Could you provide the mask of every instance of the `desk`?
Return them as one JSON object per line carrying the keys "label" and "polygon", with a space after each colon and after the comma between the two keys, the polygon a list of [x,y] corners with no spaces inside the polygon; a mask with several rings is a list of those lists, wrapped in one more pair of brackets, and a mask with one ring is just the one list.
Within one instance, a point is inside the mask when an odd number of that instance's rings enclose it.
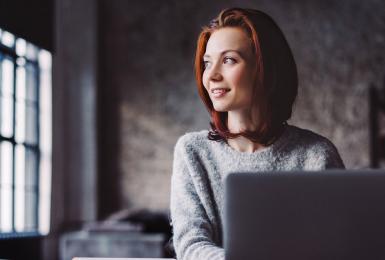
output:
{"label": "desk", "polygon": [[94,257],[90,258],[80,257],[76,257],[72,259],[75,260],[174,260],[176,259],[168,258],[98,258]]}
{"label": "desk", "polygon": [[79,231],[75,232],[70,232],[62,235],[60,243],[61,260],[85,260],[89,259],[96,260],[104,260],[108,259],[113,260],[126,260],[130,258],[155,259],[160,259],[163,255],[165,237],[164,234],[148,234],[137,232],[96,232]]}

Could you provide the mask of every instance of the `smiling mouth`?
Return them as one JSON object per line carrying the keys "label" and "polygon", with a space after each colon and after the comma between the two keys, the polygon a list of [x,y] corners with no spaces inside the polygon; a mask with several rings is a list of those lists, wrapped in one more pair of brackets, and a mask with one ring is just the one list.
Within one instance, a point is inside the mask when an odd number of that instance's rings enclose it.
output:
{"label": "smiling mouth", "polygon": [[224,96],[226,93],[230,91],[230,89],[224,88],[215,88],[211,90],[211,92],[215,98],[219,98]]}
{"label": "smiling mouth", "polygon": [[222,92],[226,92],[230,91],[230,89],[222,88],[214,88],[216,89],[212,89],[211,92],[214,93]]}

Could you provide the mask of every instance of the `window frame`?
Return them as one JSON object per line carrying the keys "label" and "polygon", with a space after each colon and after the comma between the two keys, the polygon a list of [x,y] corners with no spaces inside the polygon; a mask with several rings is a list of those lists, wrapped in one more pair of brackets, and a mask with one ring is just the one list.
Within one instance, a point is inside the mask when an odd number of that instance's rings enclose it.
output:
{"label": "window frame", "polygon": [[[5,232],[0,228],[0,240],[9,240],[23,238],[39,238],[48,234],[50,227],[49,222],[47,232],[42,232],[40,220],[41,184],[40,180],[41,168],[42,144],[40,139],[41,133],[41,98],[40,94],[41,82],[40,80],[41,74],[44,69],[40,66],[38,53],[43,49],[38,47],[27,41],[26,43],[33,45],[36,50],[36,56],[34,60],[30,59],[25,55],[19,56],[16,50],[16,41],[21,38],[11,33],[14,37],[13,47],[7,46],[0,41],[0,63],[5,59],[9,59],[13,65],[13,71],[12,94],[11,98],[12,102],[12,135],[9,137],[3,136],[0,128],[0,143],[7,142],[12,146],[11,191],[11,206],[12,210],[11,217],[11,230]],[[24,212],[23,218],[24,230],[19,231],[16,227],[16,195],[17,191],[16,176],[16,166],[18,158],[15,151],[21,146],[24,150],[25,161],[28,153],[34,154],[33,180],[29,187],[24,183],[22,195],[25,199],[30,187],[34,198],[34,207],[32,211],[33,219],[33,228],[25,226],[27,214]],[[34,109],[34,122],[32,126],[34,128],[35,136],[32,143],[26,137],[27,132],[31,130],[27,125],[27,115],[24,119],[25,127],[25,135],[23,142],[18,142],[16,135],[17,109],[17,105],[19,101],[17,95],[17,68],[24,67],[27,76],[27,66],[33,66],[33,81],[35,85],[35,100],[28,100],[27,93],[23,105],[23,110]],[[50,167],[52,163],[52,141],[49,149],[50,153]],[[18,59],[23,59],[25,63],[21,65],[18,63]],[[25,166],[23,178],[26,183],[26,168]],[[47,212],[49,221],[50,219],[50,204]],[[5,31],[0,28],[0,38]],[[50,64],[50,77],[52,77],[52,67]],[[50,127],[52,130],[52,115],[50,119]],[[51,197],[51,190],[49,190],[49,205]],[[24,209],[25,211],[28,201],[25,200]],[[49,115],[52,114],[52,105],[50,108]],[[50,91],[52,91],[52,84],[50,81]],[[0,97],[2,97],[1,88],[0,84]],[[52,175],[52,166],[50,169],[50,175]],[[50,96],[50,102],[52,102],[52,96]],[[0,195],[2,189],[0,184]]]}

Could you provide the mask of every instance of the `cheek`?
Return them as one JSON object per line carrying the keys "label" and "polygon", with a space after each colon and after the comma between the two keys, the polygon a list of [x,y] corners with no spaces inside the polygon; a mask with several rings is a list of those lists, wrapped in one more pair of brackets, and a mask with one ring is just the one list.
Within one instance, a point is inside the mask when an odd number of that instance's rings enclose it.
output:
{"label": "cheek", "polygon": [[250,75],[248,72],[243,69],[233,70],[230,76],[234,85],[234,87],[239,88],[246,89],[250,86],[249,82],[251,82]]}
{"label": "cheek", "polygon": [[204,86],[206,90],[208,88],[208,84],[207,73],[203,72],[202,79],[203,86]]}
{"label": "cheek", "polygon": [[252,89],[254,84],[254,76],[252,71],[246,70],[239,70],[235,76],[234,74],[234,81],[236,81],[240,87],[247,89]]}

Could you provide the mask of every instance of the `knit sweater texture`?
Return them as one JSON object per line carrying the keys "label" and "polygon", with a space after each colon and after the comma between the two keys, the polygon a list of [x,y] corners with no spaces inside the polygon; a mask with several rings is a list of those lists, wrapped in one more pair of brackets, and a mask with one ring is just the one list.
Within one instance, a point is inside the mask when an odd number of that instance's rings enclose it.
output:
{"label": "knit sweater texture", "polygon": [[224,179],[229,173],[239,172],[285,171],[298,170],[311,171],[332,168],[344,168],[344,165],[336,148],[329,140],[308,130],[301,129],[297,127],[288,125],[281,136],[271,145],[251,153],[236,151],[224,141],[215,141],[209,140],[207,130],[185,134],[177,141],[174,152],[173,172],[171,182],[171,198],[170,202],[171,222],[173,229],[173,243],[176,254],[178,260],[223,260],[225,255],[222,246],[222,224],[224,209]]}

